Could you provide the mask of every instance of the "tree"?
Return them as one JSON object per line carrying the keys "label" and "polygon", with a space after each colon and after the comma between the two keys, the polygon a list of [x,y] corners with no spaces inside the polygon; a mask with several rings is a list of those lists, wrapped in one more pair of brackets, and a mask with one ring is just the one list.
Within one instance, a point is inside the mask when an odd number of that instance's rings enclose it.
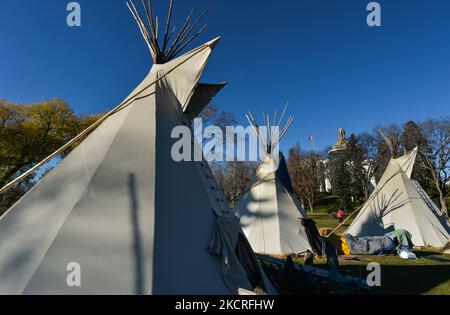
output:
{"label": "tree", "polygon": [[252,179],[256,168],[256,164],[250,162],[233,161],[226,163],[224,170],[215,165],[212,166],[213,172],[219,184],[222,188],[227,199],[231,207],[234,207],[236,203],[240,196],[244,193]]}
{"label": "tree", "polygon": [[428,153],[431,149],[429,146],[428,141],[424,134],[422,129],[419,125],[412,121],[409,121],[404,124],[402,134],[400,138],[400,142],[402,146],[405,150],[410,151],[417,147],[419,147],[420,150]]}
{"label": "tree", "polygon": [[[240,195],[244,192],[254,173],[256,167],[254,163],[250,163],[237,161],[224,162],[216,161],[211,161],[209,164],[212,171],[217,182],[222,189],[231,207],[233,207]],[[224,135],[226,135],[226,127],[236,125],[237,121],[233,113],[221,111],[217,105],[211,102],[208,106],[207,105],[198,117],[202,119],[203,129],[209,126],[215,125],[221,129]],[[194,125],[194,121],[192,127],[198,140],[200,135],[202,140],[206,142],[209,140],[203,139],[203,134],[204,130],[197,129],[199,126]],[[225,139],[228,141],[232,141],[235,139]],[[224,160],[228,157],[223,155]]]}
{"label": "tree", "polygon": [[[419,152],[421,152],[425,155],[427,159],[432,157],[432,149],[429,144],[427,139],[424,134],[422,129],[419,125],[412,121],[409,121],[404,124],[403,128],[403,132],[401,137],[400,142],[404,150],[409,151],[413,150],[414,148],[418,147]],[[427,167],[425,167],[423,162],[421,162],[421,159],[425,158],[422,154],[419,154],[418,159],[419,163],[416,163],[413,170],[412,177],[427,191],[432,191],[433,187],[428,179],[429,171]]]}
{"label": "tree", "polygon": [[313,214],[315,211],[315,203],[320,190],[321,185],[324,180],[324,168],[322,163],[323,157],[314,152],[303,152],[298,144],[295,147],[291,148],[289,152],[288,167],[294,191],[304,205],[307,203],[310,210]]}
{"label": "tree", "polygon": [[367,183],[364,165],[365,161],[365,151],[355,134],[351,134],[349,138],[347,148],[347,152],[349,159],[349,165],[351,177],[351,193],[354,199],[354,201],[361,202],[365,201],[367,199],[368,191],[368,183]]}
{"label": "tree", "polygon": [[448,209],[446,201],[447,191],[447,186],[450,180],[449,176],[450,172],[450,117],[439,119],[431,119],[427,120],[421,124],[422,129],[425,136],[431,149],[431,153],[421,152],[422,159],[421,159],[423,167],[427,168],[429,172],[427,177],[430,182],[433,183],[439,195],[439,199],[441,210],[444,214],[448,216]]}
{"label": "tree", "polygon": [[213,103],[211,103],[202,111],[199,118],[202,118],[204,125],[215,125],[225,130],[226,126],[231,126],[236,124],[237,120],[233,113],[221,111],[217,105]]}
{"label": "tree", "polygon": [[363,133],[358,136],[358,141],[362,151],[363,151],[364,157],[363,165],[364,183],[363,187],[364,191],[364,201],[368,200],[370,193],[370,188],[372,185],[372,180],[377,172],[379,165],[378,156],[379,140],[374,136],[368,133]]}
{"label": "tree", "polygon": [[332,190],[335,195],[339,197],[340,207],[348,211],[353,210],[352,195],[352,180],[350,162],[349,164],[350,159],[348,154],[346,150],[339,150],[341,151],[332,152],[330,155],[330,163],[329,161],[331,183],[332,185]]}
{"label": "tree", "polygon": [[[31,168],[66,143],[84,129],[93,117],[77,116],[69,106],[60,99],[52,99],[52,100],[30,105],[19,105],[4,101],[0,101],[0,188],[20,174]],[[7,207],[31,187],[34,182],[32,177],[0,197],[0,203]],[[70,149],[63,153],[68,154]]]}
{"label": "tree", "polygon": [[0,184],[2,186],[19,172],[27,169],[43,159],[62,145],[77,133],[78,129],[78,124],[77,117],[67,105],[60,100],[54,99],[54,100],[28,106],[23,106],[7,103],[1,106],[0,111],[0,119],[1,123],[0,136]]}
{"label": "tree", "polygon": [[[226,135],[226,128],[229,126],[233,126],[237,124],[237,120],[233,113],[221,111],[216,104],[211,103],[201,112],[199,116],[202,120],[202,129],[199,128],[199,126],[192,125],[192,128],[194,128],[194,134],[197,139],[202,139],[205,143],[209,141],[208,139],[203,139],[203,135],[204,129],[208,127],[213,125],[220,128],[224,136]],[[225,167],[223,162],[213,161],[209,163],[211,167],[213,163],[218,165],[214,166],[218,168]],[[228,157],[224,146],[223,151],[224,155],[222,157],[225,161]],[[224,138],[224,140],[229,141],[234,141],[234,139],[230,139]],[[227,142],[222,145],[226,146]],[[236,157],[231,157],[234,159]]]}
{"label": "tree", "polygon": [[402,130],[397,124],[392,124],[386,127],[378,126],[373,130],[373,136],[376,140],[377,150],[377,154],[375,159],[377,166],[377,170],[375,174],[376,181],[378,182],[381,178],[386,169],[389,162],[391,158],[397,158],[400,154],[401,148],[400,141]]}

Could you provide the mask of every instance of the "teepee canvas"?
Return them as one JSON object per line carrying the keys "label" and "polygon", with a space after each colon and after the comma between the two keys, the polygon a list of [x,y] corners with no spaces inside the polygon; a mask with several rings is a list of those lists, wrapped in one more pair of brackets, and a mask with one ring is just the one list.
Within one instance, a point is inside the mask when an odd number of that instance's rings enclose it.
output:
{"label": "teepee canvas", "polygon": [[405,229],[411,233],[413,243],[418,246],[444,247],[450,238],[450,226],[447,220],[419,184],[411,179],[412,172],[417,154],[417,148],[401,157],[390,161],[374,192],[361,210],[346,232],[348,234],[359,237],[368,236],[380,236],[398,229]]}
{"label": "teepee canvas", "polygon": [[242,227],[254,251],[258,253],[278,255],[282,254],[301,253],[311,248],[303,228],[300,223],[299,218],[307,218],[305,211],[294,195],[285,160],[282,154],[278,157],[273,155],[272,148],[275,148],[292,121],[292,117],[285,128],[281,130],[280,135],[275,140],[270,134],[267,138],[260,130],[251,113],[248,118],[253,120],[252,124],[258,137],[266,148],[266,156],[258,168],[253,182],[240,198],[235,207],[235,213],[240,218]]}
{"label": "teepee canvas", "polygon": [[[197,83],[216,43],[215,39],[180,57],[154,65],[148,75],[124,103],[107,115],[101,124],[27,194],[12,207],[0,220],[0,294],[236,294],[239,288],[251,290],[256,286],[249,281],[248,275],[259,268],[236,218],[228,207],[222,192],[218,189],[207,162],[174,161],[171,154],[173,128],[180,125],[189,125],[193,116],[206,106],[222,85],[209,85]],[[160,59],[164,51],[154,52]]]}

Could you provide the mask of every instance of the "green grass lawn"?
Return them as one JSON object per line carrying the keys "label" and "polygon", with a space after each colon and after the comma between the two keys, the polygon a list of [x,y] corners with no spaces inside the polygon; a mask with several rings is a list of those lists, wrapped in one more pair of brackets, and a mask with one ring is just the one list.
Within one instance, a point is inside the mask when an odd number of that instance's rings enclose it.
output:
{"label": "green grass lawn", "polygon": [[[402,259],[396,255],[384,256],[357,256],[365,260],[360,262],[340,262],[341,266],[341,271],[345,274],[359,277],[361,274],[365,277],[370,272],[365,269],[369,262],[378,262],[381,266],[381,287],[375,291],[380,294],[443,294],[450,295],[450,256],[433,250],[415,250],[418,260],[406,260]],[[311,218],[315,220],[318,228],[335,228],[338,224],[338,219],[330,219],[327,213],[321,213],[317,214],[308,214]],[[448,259],[449,262],[438,262],[427,259],[426,256],[430,256]],[[348,226],[343,226],[336,233],[343,233]],[[325,263],[320,261],[315,261],[315,264],[320,265]],[[352,223],[350,219],[348,223]]]}

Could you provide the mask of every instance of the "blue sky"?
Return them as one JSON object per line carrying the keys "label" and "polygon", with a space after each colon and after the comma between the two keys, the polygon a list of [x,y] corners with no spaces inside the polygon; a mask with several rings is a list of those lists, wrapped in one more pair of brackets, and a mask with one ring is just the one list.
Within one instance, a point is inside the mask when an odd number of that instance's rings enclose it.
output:
{"label": "blue sky", "polygon": [[[177,0],[174,20],[179,24],[192,6],[201,9],[212,3],[212,8],[205,20],[209,28],[196,45],[218,35],[223,37],[206,69],[203,81],[210,82],[228,81],[228,85],[214,101],[223,110],[233,112],[242,124],[245,111],[250,110],[255,114],[280,110],[285,101],[290,101],[289,112],[297,118],[281,146],[285,150],[298,141],[305,149],[311,149],[308,135],[316,135],[318,148],[334,144],[339,126],[346,128],[348,133],[370,130],[376,125],[450,115],[450,21],[448,17],[450,2],[443,0],[399,0],[379,1],[382,9],[382,28],[369,28],[366,23],[366,0],[280,0],[274,1],[240,0]],[[70,28],[65,24],[67,0],[1,0],[0,8],[0,98],[21,103],[30,103],[58,97],[68,102],[77,112],[90,114],[105,111],[117,105],[144,77],[151,66],[151,59],[139,32],[123,0],[80,0],[82,11],[82,27]],[[154,5],[161,16],[166,16],[166,1],[156,0]]]}

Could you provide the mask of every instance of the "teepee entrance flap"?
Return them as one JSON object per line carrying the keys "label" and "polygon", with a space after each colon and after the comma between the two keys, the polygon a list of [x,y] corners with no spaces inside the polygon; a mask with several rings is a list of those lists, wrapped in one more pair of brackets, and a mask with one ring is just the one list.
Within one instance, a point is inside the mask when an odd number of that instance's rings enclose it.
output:
{"label": "teepee entrance flap", "polygon": [[199,83],[196,88],[190,101],[185,110],[185,114],[192,119],[196,117],[207,107],[218,92],[226,86],[226,83],[210,84]]}

